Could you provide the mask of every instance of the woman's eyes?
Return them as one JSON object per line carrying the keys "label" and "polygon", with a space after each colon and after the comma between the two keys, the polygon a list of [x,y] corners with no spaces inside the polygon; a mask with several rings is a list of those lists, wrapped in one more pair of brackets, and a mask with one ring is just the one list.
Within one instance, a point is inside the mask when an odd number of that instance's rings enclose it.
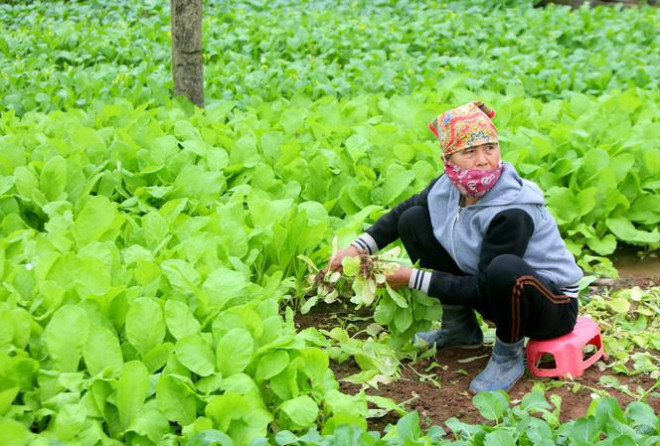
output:
{"label": "woman's eyes", "polygon": [[[473,148],[468,148],[463,151],[464,156],[468,156],[470,157],[474,155],[475,153],[475,149]],[[486,152],[491,153],[496,149],[496,145],[490,145],[490,144],[484,147],[484,148]]]}

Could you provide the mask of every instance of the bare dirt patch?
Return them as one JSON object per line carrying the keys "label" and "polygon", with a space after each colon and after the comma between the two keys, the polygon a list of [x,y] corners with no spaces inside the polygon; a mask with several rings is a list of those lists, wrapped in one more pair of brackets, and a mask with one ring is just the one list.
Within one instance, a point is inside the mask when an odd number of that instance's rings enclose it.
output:
{"label": "bare dirt patch", "polygon": [[[400,403],[408,401],[405,408],[418,411],[425,426],[442,425],[448,418],[455,417],[464,422],[471,423],[486,423],[472,404],[472,395],[468,390],[469,383],[485,366],[491,351],[491,347],[485,346],[478,349],[467,350],[449,349],[437,353],[434,358],[425,359],[414,364],[405,364],[399,380],[386,385],[380,385],[378,389],[366,389],[367,394],[389,397]],[[546,391],[546,398],[551,394],[559,395],[562,399],[560,420],[563,422],[585,416],[593,398],[594,389],[606,390],[624,407],[635,399],[617,390],[604,388],[599,382],[602,374],[613,374],[607,371],[603,372],[594,366],[584,372],[583,376],[572,381],[559,381],[565,385]],[[343,364],[333,364],[332,367],[340,381],[341,391],[348,393],[356,393],[361,390],[359,386],[342,381],[344,377],[360,371],[355,363],[347,361]],[[541,379],[530,376],[527,372],[508,394],[513,402],[520,400],[530,391],[535,383]],[[640,386],[645,389],[650,388],[656,381],[645,375],[634,376],[616,375],[620,383],[633,390]],[[389,423],[394,423],[399,418],[394,413],[381,420],[372,420],[371,429],[381,430]],[[660,413],[660,398],[649,397],[646,402],[654,409],[656,413]],[[434,374],[436,383],[420,380],[420,374],[425,375]],[[465,363],[459,361],[481,356],[481,358]],[[543,379],[546,383],[554,380]]]}

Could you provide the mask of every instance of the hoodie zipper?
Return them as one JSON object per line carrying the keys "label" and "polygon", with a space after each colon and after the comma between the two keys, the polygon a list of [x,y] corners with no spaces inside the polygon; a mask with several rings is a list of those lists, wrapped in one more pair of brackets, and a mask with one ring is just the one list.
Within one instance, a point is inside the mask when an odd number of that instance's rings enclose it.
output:
{"label": "hoodie zipper", "polygon": [[450,233],[450,237],[452,253],[454,259],[459,269],[463,270],[460,264],[456,255],[454,243],[454,228],[460,217],[460,214],[463,208],[459,206],[456,216],[453,221],[452,224]]}

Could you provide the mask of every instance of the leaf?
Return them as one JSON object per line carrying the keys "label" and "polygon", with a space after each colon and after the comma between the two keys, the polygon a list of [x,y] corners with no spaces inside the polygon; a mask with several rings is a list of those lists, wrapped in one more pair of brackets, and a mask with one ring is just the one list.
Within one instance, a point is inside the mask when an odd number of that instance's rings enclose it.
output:
{"label": "leaf", "polygon": [[576,197],[578,204],[578,215],[581,216],[586,215],[592,211],[596,205],[596,197],[599,190],[595,187],[589,187],[579,191]]}
{"label": "leaf", "polygon": [[102,295],[106,293],[110,290],[112,278],[111,273],[108,269],[106,264],[97,258],[79,256],[78,267],[76,273],[75,283],[78,294],[86,297],[90,295]]}
{"label": "leaf", "polygon": [[198,130],[195,127],[191,121],[185,120],[177,120],[174,124],[173,132],[176,137],[181,140],[193,140],[200,139],[201,137]]}
{"label": "leaf", "polygon": [[407,309],[397,308],[394,319],[394,325],[398,331],[402,333],[406,331],[412,324],[413,320],[412,311],[411,309]]}
{"label": "leaf", "polygon": [[406,414],[406,410],[402,408],[399,404],[394,401],[393,399],[385,397],[372,395],[367,395],[366,398],[367,401],[382,410],[383,415],[388,412],[395,412],[402,416]]}
{"label": "leaf", "polygon": [[78,246],[81,247],[91,242],[98,240],[109,230],[114,227],[121,225],[122,219],[118,218],[116,208],[114,204],[110,202],[108,198],[104,196],[91,196],[85,203],[83,207],[76,217],[74,221],[72,232]]}
{"label": "leaf", "polygon": [[578,218],[580,214],[580,205],[578,199],[575,197],[570,189],[563,187],[553,187],[546,192],[548,206],[551,210],[559,225],[567,224],[572,222]]}
{"label": "leaf", "polygon": [[533,442],[532,444],[540,446],[553,446],[556,444],[553,440],[553,433],[547,422],[536,418],[530,418],[529,425],[524,434]]}
{"label": "leaf", "polygon": [[71,441],[81,432],[85,425],[86,417],[86,410],[81,404],[67,404],[58,411],[55,417],[54,428],[58,439],[66,441]]}
{"label": "leaf", "polygon": [[29,441],[33,438],[33,434],[21,423],[10,418],[3,417],[5,418],[0,419],[0,444],[7,446],[22,446],[27,445]]}
{"label": "leaf", "polygon": [[296,258],[304,262],[307,266],[309,271],[314,273],[318,273],[319,269],[310,258],[304,255],[300,254]]}
{"label": "leaf", "polygon": [[629,404],[626,409],[625,414],[630,421],[630,425],[634,428],[643,428],[648,432],[658,431],[657,430],[660,426],[660,422],[655,414],[653,409],[648,404],[638,401],[634,401]]}
{"label": "leaf", "polygon": [[254,350],[254,342],[249,332],[240,328],[235,328],[228,332],[218,341],[216,355],[218,370],[222,373],[223,377],[228,377],[234,374],[242,372],[248,366],[251,361]]}
{"label": "leaf", "polygon": [[361,262],[360,257],[356,256],[345,256],[342,260],[342,267],[343,271],[346,276],[353,276],[357,275],[360,270]]}
{"label": "leaf", "polygon": [[596,421],[592,416],[587,418],[581,418],[575,421],[575,422],[568,430],[568,438],[577,446],[588,446],[593,445],[596,439],[597,439],[601,432],[598,428]]}
{"label": "leaf", "polygon": [[409,307],[408,303],[404,297],[388,285],[386,285],[386,288],[388,296],[395,302],[398,307],[403,308],[407,308]]}
{"label": "leaf", "polygon": [[653,148],[649,147],[648,149],[641,151],[645,169],[646,168],[648,172],[653,173],[657,173],[658,166],[660,165],[660,152],[657,148]]}
{"label": "leaf", "polygon": [[314,425],[318,416],[319,410],[315,402],[308,395],[303,395],[286,401],[280,405],[279,410],[283,412],[291,422],[291,426],[285,424],[284,428],[303,429],[308,428]]}
{"label": "leaf", "polygon": [[274,437],[275,443],[280,446],[284,446],[292,444],[299,444],[300,438],[292,432],[287,430],[283,430],[276,433]]}
{"label": "leaf", "polygon": [[0,416],[4,416],[10,408],[15,399],[19,392],[20,388],[18,387],[11,387],[0,390]]}
{"label": "leaf", "polygon": [[55,312],[51,320],[44,331],[45,344],[54,363],[55,368],[63,372],[73,372],[77,371],[83,349],[88,335],[90,322],[87,315],[84,310],[77,306],[65,305]]}
{"label": "leaf", "polygon": [[4,352],[4,349],[8,349],[12,344],[15,329],[12,320],[11,314],[8,312],[0,310],[0,347]]}
{"label": "leaf", "polygon": [[226,187],[226,182],[225,178],[221,172],[207,171],[201,167],[196,165],[189,164],[184,166],[176,178],[174,183],[177,192],[172,195],[175,197],[186,198],[198,200],[202,205],[209,205],[217,200]]}
{"label": "leaf", "polygon": [[251,409],[246,398],[235,393],[226,393],[222,395],[213,397],[206,406],[205,411],[206,416],[212,419],[216,427],[221,431],[228,431],[230,425],[233,420],[239,420],[249,414]]}
{"label": "leaf", "polygon": [[170,259],[161,263],[161,267],[165,275],[170,283],[174,288],[186,291],[192,291],[201,281],[200,276],[193,266],[184,260],[180,259]]}
{"label": "leaf", "polygon": [[388,206],[392,204],[404,193],[406,189],[415,179],[414,173],[408,170],[404,170],[391,176],[389,176],[384,180],[384,184],[374,190],[372,195],[374,203],[381,204],[384,206]]}
{"label": "leaf", "polygon": [[86,366],[91,376],[97,375],[107,368],[111,369],[111,376],[119,376],[123,367],[123,359],[119,340],[116,334],[104,327],[96,326],[91,329],[84,347],[83,355]]}
{"label": "leaf", "polygon": [[209,376],[215,372],[215,357],[211,346],[200,334],[195,334],[183,338],[178,341],[175,348],[175,356],[180,363],[189,370],[201,376]]}
{"label": "leaf", "polygon": [[170,430],[170,425],[167,419],[160,411],[150,407],[146,408],[136,414],[128,429],[129,431],[134,432],[142,436],[146,437],[154,443],[160,442]]}
{"label": "leaf", "polygon": [[255,227],[269,227],[274,223],[282,221],[291,214],[294,204],[293,200],[289,199],[274,200],[266,195],[263,191],[259,193],[253,190],[248,198],[248,205],[250,216]]}
{"label": "leaf", "polygon": [[374,319],[378,324],[383,325],[389,325],[392,321],[397,311],[397,306],[393,300],[389,299],[380,299],[376,308],[374,315]]}
{"label": "leaf", "polygon": [[627,314],[630,309],[630,303],[627,299],[621,298],[610,299],[605,301],[607,306],[615,312],[621,314]]}
{"label": "leaf", "polygon": [[176,300],[170,299],[165,302],[165,320],[167,328],[174,338],[178,340],[186,336],[195,334],[199,332],[201,328],[200,323],[195,318],[189,308],[185,303]]}
{"label": "leaf", "polygon": [[149,374],[144,364],[138,361],[130,361],[125,364],[120,378],[117,384],[116,399],[119,416],[122,429],[127,429],[136,418],[139,412],[143,408],[147,392]]}
{"label": "leaf", "polygon": [[641,244],[655,244],[660,243],[660,234],[657,227],[652,231],[642,231],[635,228],[631,222],[624,217],[615,217],[611,218],[607,218],[605,222],[607,226],[617,238],[626,242]]}
{"label": "leaf", "polygon": [[644,293],[640,287],[636,286],[635,286],[630,289],[630,299],[636,302],[640,302],[642,299],[644,295]]}
{"label": "leaf", "polygon": [[207,395],[214,393],[221,388],[222,384],[222,374],[216,373],[208,377],[204,377],[199,379],[195,384],[196,389],[203,393]]}
{"label": "leaf", "polygon": [[0,180],[0,196],[4,196],[7,192],[13,188],[15,183],[15,178],[12,176],[3,176]]}
{"label": "leaf", "polygon": [[395,144],[393,148],[393,152],[396,158],[405,163],[408,163],[414,160],[416,154],[416,150],[414,146],[409,144],[404,144],[398,143],[400,144]]}
{"label": "leaf", "polygon": [[370,146],[369,141],[363,136],[358,134],[354,134],[348,138],[345,142],[346,147],[353,161],[356,162],[357,160],[365,155]]}
{"label": "leaf", "polygon": [[134,272],[135,279],[137,283],[142,286],[148,286],[153,283],[160,278],[161,274],[161,270],[156,263],[148,260],[142,259],[138,259],[136,262],[136,266]]}
{"label": "leaf", "polygon": [[154,373],[163,368],[167,364],[174,349],[174,345],[170,342],[164,342],[155,347],[142,356],[142,361],[150,373]]}
{"label": "leaf", "polygon": [[519,406],[528,413],[533,414],[539,411],[550,410],[553,408],[548,402],[545,397],[542,391],[537,391],[533,388],[532,392],[526,394],[523,398]]}
{"label": "leaf", "polygon": [[205,430],[195,435],[188,440],[184,445],[187,446],[234,446],[234,443],[231,438],[226,434],[217,430],[213,429],[208,429],[210,430]]}
{"label": "leaf", "polygon": [[404,416],[397,422],[396,427],[396,431],[399,436],[403,442],[408,444],[413,443],[421,436],[421,429],[419,423],[419,414],[415,411],[409,413]]}
{"label": "leaf", "polygon": [[489,420],[496,421],[501,420],[508,410],[509,401],[507,395],[500,391],[495,392],[481,392],[474,396],[472,400],[474,405],[479,411],[480,414],[485,418]]}
{"label": "leaf", "polygon": [[195,421],[196,417],[196,398],[193,392],[180,380],[172,376],[163,376],[159,381],[156,387],[156,397],[160,412],[166,416],[169,420],[177,422],[182,426],[188,425]]}
{"label": "leaf", "polygon": [[608,152],[602,149],[596,148],[587,151],[584,155],[584,161],[578,172],[583,178],[588,179],[589,177],[601,174],[604,169],[610,164],[610,156]]}
{"label": "leaf", "polygon": [[315,306],[318,301],[318,296],[313,296],[308,299],[305,302],[301,307],[300,309],[300,313],[304,315],[305,314],[306,314],[310,311],[313,306]]}
{"label": "leaf", "polygon": [[660,223],[660,195],[643,194],[638,196],[632,204],[630,210],[626,215],[631,221],[640,223],[651,226]]}
{"label": "leaf", "polygon": [[128,340],[136,349],[141,355],[145,355],[163,341],[165,334],[165,324],[162,311],[160,305],[153,299],[144,297],[135,299],[130,305],[126,317],[125,331]]}
{"label": "leaf", "polygon": [[44,166],[41,172],[40,179],[40,189],[49,201],[55,201],[64,199],[66,197],[65,192],[67,181],[67,163],[65,159],[60,156],[56,156],[49,159]]}
{"label": "leaf", "polygon": [[501,428],[487,434],[484,438],[484,446],[508,446],[516,444],[516,442],[512,434],[508,431]]}
{"label": "leaf", "polygon": [[298,350],[302,361],[302,362],[298,369],[303,372],[311,381],[313,383],[322,383],[327,375],[329,364],[329,357],[326,351],[316,348],[311,347]]}
{"label": "leaf", "polygon": [[590,249],[591,249],[600,255],[608,255],[612,254],[615,250],[617,246],[617,241],[615,237],[611,234],[606,234],[601,240],[596,237],[588,238],[587,243]]}
{"label": "leaf", "polygon": [[260,358],[257,364],[255,375],[255,379],[258,381],[263,381],[269,379],[285,370],[290,361],[289,354],[283,350],[277,350],[268,353]]}
{"label": "leaf", "polygon": [[223,308],[233,300],[242,297],[244,292],[248,286],[249,282],[243,273],[229,269],[224,267],[220,267],[212,271],[204,282],[203,287],[209,297],[209,306],[217,308]]}
{"label": "leaf", "polygon": [[259,161],[259,155],[257,149],[255,138],[251,135],[243,135],[235,141],[229,155],[230,164],[253,164]]}
{"label": "leaf", "polygon": [[39,187],[38,179],[31,169],[25,166],[17,166],[13,173],[14,177],[14,186],[19,195],[27,199],[31,199],[32,197],[33,191]]}
{"label": "leaf", "polygon": [[368,279],[364,279],[360,276],[357,276],[352,285],[352,288],[356,295],[349,300],[353,303],[360,305],[371,305],[376,297],[377,286],[375,281]]}
{"label": "leaf", "polygon": [[159,213],[155,211],[152,211],[142,217],[141,223],[144,230],[147,246],[155,248],[162,242],[162,240],[167,238],[169,229],[166,219]]}
{"label": "leaf", "polygon": [[168,224],[172,224],[181,214],[185,210],[189,200],[184,198],[182,199],[176,199],[170,200],[161,207],[158,212],[164,217]]}

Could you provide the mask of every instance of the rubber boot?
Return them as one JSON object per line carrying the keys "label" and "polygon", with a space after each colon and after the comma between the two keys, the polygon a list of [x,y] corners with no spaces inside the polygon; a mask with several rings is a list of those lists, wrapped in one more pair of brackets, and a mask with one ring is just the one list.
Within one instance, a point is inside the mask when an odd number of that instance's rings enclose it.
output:
{"label": "rubber boot", "polygon": [[521,377],[524,371],[524,338],[514,343],[510,344],[504,343],[497,338],[489,361],[486,367],[471,383],[469,387],[471,392],[475,393],[483,391],[488,391],[503,390],[508,392]]}
{"label": "rubber boot", "polygon": [[483,345],[483,334],[477,320],[474,310],[465,306],[447,305],[443,305],[443,311],[441,321],[441,329],[418,333],[414,335],[413,340],[414,343],[421,339],[427,343],[429,347],[434,346],[438,349],[451,347],[466,348],[475,348]]}

